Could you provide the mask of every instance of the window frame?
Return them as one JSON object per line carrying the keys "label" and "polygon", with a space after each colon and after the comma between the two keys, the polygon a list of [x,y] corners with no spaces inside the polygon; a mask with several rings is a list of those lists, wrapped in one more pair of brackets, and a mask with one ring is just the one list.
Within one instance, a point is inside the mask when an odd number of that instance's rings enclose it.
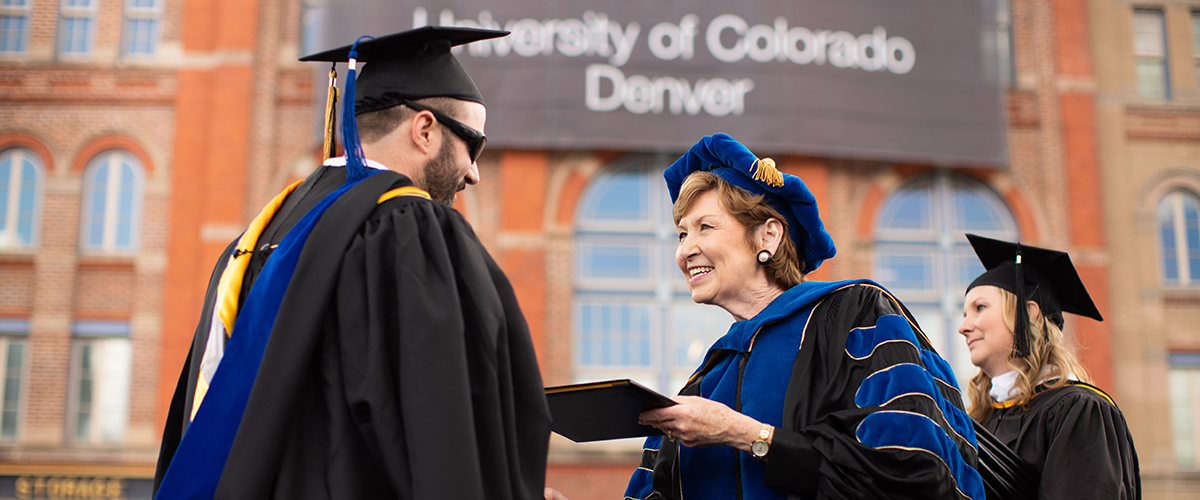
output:
{"label": "window frame", "polygon": [[[617,378],[630,378],[664,393],[673,393],[681,389],[687,378],[700,362],[711,343],[722,336],[733,322],[732,316],[714,306],[695,304],[674,260],[678,239],[671,215],[670,197],[658,169],[672,160],[664,155],[628,155],[605,165],[591,180],[581,195],[577,206],[573,236],[573,296],[571,310],[571,363],[574,382],[581,382]],[[583,307],[603,305],[648,307],[648,342],[643,343],[649,351],[649,364],[583,364]],[[637,278],[612,278],[584,275],[581,248],[592,244],[598,245],[615,244],[641,247],[647,259],[645,276]],[[587,208],[598,202],[597,197],[605,195],[606,184],[614,175],[626,175],[633,172],[641,184],[645,215],[629,222],[599,219],[589,220]],[[706,319],[703,324],[712,325],[712,330],[700,333],[675,331],[685,327],[675,320],[680,314]],[[695,361],[689,358],[697,342],[704,344]],[[707,318],[727,317],[728,324],[724,327]]]}
{"label": "window frame", "polygon": [[[1170,101],[1172,97],[1171,73],[1169,62],[1170,52],[1165,9],[1158,6],[1134,6],[1132,13],[1132,49],[1134,60],[1135,89],[1139,98],[1145,99]],[[1161,53],[1157,54],[1145,54],[1139,53],[1138,34],[1138,16],[1151,14],[1157,17],[1158,36]],[[1139,71],[1142,62],[1154,62],[1157,67],[1161,69],[1161,84],[1159,88],[1161,95],[1148,95],[1142,92],[1142,77]]]}
{"label": "window frame", "polygon": [[19,39],[15,40],[17,47],[15,50],[5,50],[3,46],[7,43],[7,38],[3,36],[3,25],[0,24],[0,57],[18,57],[26,54],[30,29],[30,21],[32,0],[4,0],[7,1],[19,1],[23,3],[17,5],[0,3],[0,23],[6,18],[23,20]]}
{"label": "window frame", "polygon": [[[934,173],[909,179],[882,201],[874,223],[872,276],[903,302],[914,315],[936,349],[952,366],[961,388],[977,371],[970,363],[969,352],[957,336],[957,325],[961,320],[965,286],[974,276],[960,276],[957,258],[975,255],[963,234],[957,227],[955,194],[960,187],[983,194],[988,207],[1000,217],[1000,229],[990,230],[970,229],[977,235],[1011,241],[1019,237],[1020,230],[1012,210],[1002,196],[985,183],[967,175],[940,170]],[[932,249],[932,287],[927,289],[893,288],[883,273],[882,260],[896,251],[903,255],[929,254]],[[884,225],[897,197],[917,189],[924,189],[928,195],[928,229],[891,229]],[[955,278],[966,282],[959,290]]]}
{"label": "window frame", "polygon": [[[98,6],[100,0],[60,0],[56,42],[56,53],[63,59],[85,59],[91,57],[94,51]],[[74,38],[68,39],[67,20],[85,20],[87,28],[82,41],[84,45],[83,50],[69,50],[68,41],[75,42]],[[71,2],[86,1],[87,6],[70,5]]]}
{"label": "window frame", "polygon": [[[2,207],[4,216],[4,229],[0,229],[0,252],[23,252],[33,250],[39,247],[43,209],[45,177],[45,168],[41,157],[31,149],[25,147],[17,146],[0,150],[0,163],[9,155],[17,156],[10,165],[8,203],[8,207]],[[7,234],[10,227],[14,234],[20,230],[20,205],[23,200],[20,185],[11,180],[19,175],[23,182],[24,165],[19,165],[21,172],[17,172],[17,159],[27,159],[32,165],[34,174],[33,207],[29,242],[25,245],[15,244],[16,238]]]}
{"label": "window frame", "polygon": [[[1174,465],[1182,471],[1200,471],[1200,353],[1192,352],[1171,352],[1168,356],[1168,404],[1171,414],[1171,445]],[[1179,400],[1181,396],[1185,401],[1182,409]]]}
{"label": "window frame", "polygon": [[[142,7],[133,5],[138,0],[124,0],[124,6],[121,33],[121,53],[123,57],[136,59],[145,58],[151,58],[157,55],[161,38],[162,17],[164,0],[149,0],[154,4],[150,7]],[[148,52],[142,52],[133,50],[135,42],[134,34],[131,28],[134,21],[150,21],[151,31],[148,42],[149,48]]]}
{"label": "window frame", "polygon": [[[94,446],[122,445],[128,437],[131,410],[133,381],[133,346],[129,335],[130,327],[129,322],[99,321],[76,321],[73,325],[70,347],[68,377],[68,394],[64,432],[67,442],[77,445]],[[111,392],[114,388],[102,382],[114,383],[100,378],[105,371],[97,362],[100,358],[95,348],[103,342],[111,342],[125,349],[126,366],[116,366],[123,378],[115,381],[124,385]],[[83,351],[90,346],[94,357],[90,360],[93,383],[90,388],[88,434],[80,437],[79,426]],[[116,403],[119,410],[116,414],[102,414],[105,406],[101,399],[104,393],[122,395],[123,399]],[[104,424],[114,417],[119,424],[119,435],[113,437],[104,434]],[[100,361],[100,363],[112,362],[111,357]]]}
{"label": "window frame", "polygon": [[[1200,195],[1186,189],[1178,188],[1169,191],[1162,196],[1156,208],[1155,219],[1155,230],[1157,243],[1160,278],[1163,287],[1170,289],[1195,289],[1200,287],[1200,270],[1191,270],[1191,259],[1187,257],[1190,251],[1200,252],[1200,247],[1193,249],[1188,246],[1185,204],[1190,200],[1200,216]],[[1174,255],[1176,262],[1175,270],[1178,276],[1175,283],[1168,282],[1167,274],[1166,249],[1164,245],[1162,229],[1163,224],[1162,213],[1165,204],[1172,203],[1172,232],[1175,242]]]}
{"label": "window frame", "polygon": [[[109,149],[94,156],[88,163],[84,172],[79,234],[79,247],[81,252],[89,254],[123,255],[136,253],[140,249],[145,191],[145,167],[140,159],[131,152],[121,149]],[[122,155],[128,159],[133,174],[132,199],[130,222],[130,240],[128,246],[117,245],[117,234],[119,224],[117,212],[119,208],[120,183],[109,182],[114,178],[113,170],[109,171],[106,183],[104,222],[102,226],[104,234],[99,245],[90,244],[91,228],[93,220],[92,206],[95,194],[94,190],[96,171],[100,169],[102,159],[110,168],[122,166],[119,159]]]}
{"label": "window frame", "polygon": [[[30,368],[29,341],[29,321],[25,319],[0,318],[0,367],[3,371],[4,377],[0,378],[0,444],[12,444],[20,441],[22,436],[28,407],[28,393]],[[16,419],[14,433],[10,435],[3,435],[3,413],[9,410],[7,406],[7,382],[9,367],[8,363],[11,346],[19,342],[23,349],[22,363],[19,369],[18,394],[16,402]]]}

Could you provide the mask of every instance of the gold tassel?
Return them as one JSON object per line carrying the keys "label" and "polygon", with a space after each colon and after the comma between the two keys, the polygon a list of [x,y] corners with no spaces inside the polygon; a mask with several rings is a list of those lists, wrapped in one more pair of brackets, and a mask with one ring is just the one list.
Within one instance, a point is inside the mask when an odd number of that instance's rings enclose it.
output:
{"label": "gold tassel", "polygon": [[334,63],[329,72],[329,85],[327,93],[327,101],[325,111],[323,154],[325,159],[333,157],[336,153],[335,149],[336,145],[334,138],[334,134],[336,121],[336,105],[338,98],[336,63]]}
{"label": "gold tassel", "polygon": [[769,158],[756,159],[751,168],[754,180],[766,183],[770,186],[778,188],[784,186],[784,179],[782,175],[776,168],[773,159]]}

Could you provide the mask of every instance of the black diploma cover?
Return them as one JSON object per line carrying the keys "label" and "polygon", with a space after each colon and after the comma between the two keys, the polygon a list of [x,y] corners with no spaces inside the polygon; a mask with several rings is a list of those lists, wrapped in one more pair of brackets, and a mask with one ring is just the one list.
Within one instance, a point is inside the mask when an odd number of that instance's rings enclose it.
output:
{"label": "black diploma cover", "polygon": [[551,430],[576,442],[584,442],[646,436],[661,435],[661,431],[652,427],[638,424],[638,414],[643,411],[677,404],[669,398],[628,379],[597,382],[551,387],[545,389],[552,419]]}

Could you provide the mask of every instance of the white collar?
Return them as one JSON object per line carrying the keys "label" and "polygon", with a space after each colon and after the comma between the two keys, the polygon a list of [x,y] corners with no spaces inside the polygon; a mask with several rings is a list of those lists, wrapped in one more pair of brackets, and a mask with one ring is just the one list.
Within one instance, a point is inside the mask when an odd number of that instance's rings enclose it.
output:
{"label": "white collar", "polygon": [[989,393],[994,400],[998,402],[1003,402],[1017,396],[1015,384],[1019,376],[1017,371],[1010,371],[992,378]]}
{"label": "white collar", "polygon": [[[1017,396],[1018,391],[1015,385],[1019,377],[1018,372],[1014,370],[992,378],[989,393],[996,402],[1003,402]],[[1078,378],[1072,373],[1067,373],[1068,380],[1078,380]],[[1044,378],[1038,383],[1044,383],[1051,380],[1055,380],[1059,377],[1054,377],[1049,379]],[[1043,367],[1043,377],[1049,373],[1049,366]]]}
{"label": "white collar", "polygon": [[[344,167],[346,164],[346,156],[341,156],[339,157],[332,157],[325,160],[323,164],[324,166],[339,167]],[[368,167],[380,170],[388,170],[388,167],[380,163],[370,159],[365,159],[366,165]]]}

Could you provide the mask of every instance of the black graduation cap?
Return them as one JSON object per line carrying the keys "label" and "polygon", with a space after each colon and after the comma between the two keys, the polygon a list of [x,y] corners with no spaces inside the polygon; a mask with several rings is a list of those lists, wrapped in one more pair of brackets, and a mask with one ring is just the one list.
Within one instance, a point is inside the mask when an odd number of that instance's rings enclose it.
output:
{"label": "black graduation cap", "polygon": [[[991,285],[1013,293],[1024,300],[1032,300],[1038,304],[1044,316],[1062,328],[1064,323],[1063,311],[1103,321],[1102,317],[1083,284],[1067,253],[1063,252],[993,239],[967,233],[968,239],[987,271],[978,277],[968,286],[967,290],[983,285]],[[1026,309],[1018,306],[1016,330],[1014,334],[1014,348],[1021,357],[1027,355],[1029,342],[1026,331]]]}
{"label": "black graduation cap", "polygon": [[[473,81],[450,51],[451,47],[477,41],[505,36],[508,31],[460,27],[426,26],[363,41],[357,44],[357,62],[368,63],[356,81],[356,113],[382,110],[399,104],[404,100],[414,100],[431,97],[448,97],[483,103],[483,98]],[[355,48],[353,44],[302,57],[299,61],[346,62]]]}
{"label": "black graduation cap", "polygon": [[[347,81],[356,83],[346,86],[346,102],[343,116],[350,117],[367,112],[383,110],[409,101],[432,97],[447,97],[482,103],[483,98],[473,81],[449,50],[454,46],[507,35],[508,31],[459,27],[426,26],[376,38],[361,37],[353,44],[301,57],[299,61],[349,62]],[[366,176],[355,120],[343,120],[343,142],[347,155],[348,180]],[[331,69],[329,97],[326,112],[326,155],[332,155],[332,123],[336,121],[333,111],[336,98],[336,71]],[[358,62],[367,63],[360,77],[354,78]]]}

